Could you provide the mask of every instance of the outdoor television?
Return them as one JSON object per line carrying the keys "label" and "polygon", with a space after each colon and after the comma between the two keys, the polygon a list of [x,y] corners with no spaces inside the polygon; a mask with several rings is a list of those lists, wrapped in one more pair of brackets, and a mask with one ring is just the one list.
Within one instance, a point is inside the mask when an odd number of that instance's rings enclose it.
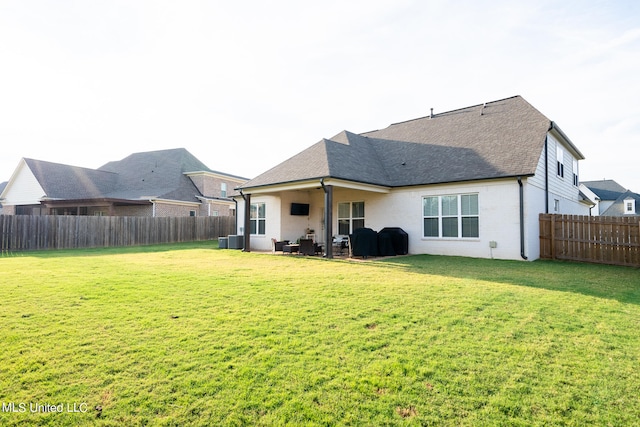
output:
{"label": "outdoor television", "polygon": [[297,203],[291,203],[291,208],[290,213],[291,215],[308,216],[309,214],[309,204]]}

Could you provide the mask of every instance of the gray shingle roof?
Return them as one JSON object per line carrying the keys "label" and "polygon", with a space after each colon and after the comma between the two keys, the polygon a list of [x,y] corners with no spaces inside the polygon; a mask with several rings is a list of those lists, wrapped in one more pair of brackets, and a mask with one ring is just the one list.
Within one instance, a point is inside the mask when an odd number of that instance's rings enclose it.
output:
{"label": "gray shingle roof", "polygon": [[361,182],[392,187],[533,175],[543,150],[546,135],[553,123],[520,96],[510,98],[394,124],[384,129],[363,133],[359,135],[344,131],[330,139],[324,139],[306,150],[244,184],[241,188],[250,188],[325,177],[339,178]]}
{"label": "gray shingle roof", "polygon": [[636,209],[640,208],[640,195],[627,190],[619,194],[614,203],[606,210],[600,215],[605,216],[640,216],[640,212],[636,212],[636,215],[625,214],[625,209],[624,200],[628,198],[633,198],[636,202]]}
{"label": "gray shingle roof", "polygon": [[600,180],[598,181],[587,181],[581,182],[602,200],[615,200],[623,193],[628,190],[613,180]]}
{"label": "gray shingle roof", "polygon": [[136,153],[132,154],[121,160],[110,162],[102,166],[97,170],[117,174],[117,184],[113,190],[104,195],[110,198],[129,199],[136,199],[142,197],[149,197],[176,200],[191,201],[198,201],[195,195],[201,195],[191,180],[183,173],[193,171],[211,171],[206,165],[201,162],[184,148]]}
{"label": "gray shingle roof", "polygon": [[32,159],[25,158],[24,160],[42,187],[49,199],[83,199],[103,197],[103,195],[114,190],[117,182],[117,175],[109,172]]}
{"label": "gray shingle roof", "polygon": [[137,200],[144,198],[156,198],[198,202],[196,196],[201,194],[185,172],[196,171],[212,171],[184,148],[136,153],[118,161],[110,162],[97,169],[90,169],[31,159],[24,159],[50,199],[74,200],[87,199],[114,199]]}

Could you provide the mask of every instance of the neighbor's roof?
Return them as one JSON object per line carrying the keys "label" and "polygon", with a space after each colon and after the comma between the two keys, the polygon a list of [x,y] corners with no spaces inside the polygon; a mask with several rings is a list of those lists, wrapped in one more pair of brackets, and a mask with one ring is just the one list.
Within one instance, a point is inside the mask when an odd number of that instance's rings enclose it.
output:
{"label": "neighbor's roof", "polygon": [[323,140],[246,183],[240,187],[245,189],[328,177],[391,187],[418,185],[533,175],[543,150],[547,132],[554,128],[578,158],[585,158],[552,122],[521,97],[514,97],[394,124],[384,129],[363,133],[359,135],[344,131],[332,138]]}
{"label": "neighbor's roof", "polygon": [[[630,198],[636,200],[636,206],[640,208],[640,195],[627,190],[619,194],[614,203],[601,214],[603,216],[634,216],[629,214],[625,214],[625,206],[624,201]],[[640,211],[634,215],[636,216],[640,216]]]}
{"label": "neighbor's roof", "polygon": [[135,153],[121,160],[110,162],[97,169],[91,169],[32,159],[23,159],[26,163],[42,187],[48,199],[61,200],[111,199],[137,200],[154,198],[198,202],[197,196],[201,195],[191,179],[185,173],[193,170],[212,172],[207,166],[183,148]]}
{"label": "neighbor's roof", "polygon": [[585,181],[581,183],[588,188],[602,200],[616,200],[620,195],[628,190],[613,180],[609,180],[603,179],[604,180],[592,181]]}
{"label": "neighbor's roof", "polygon": [[183,173],[195,170],[210,171],[210,169],[184,148],[173,149],[136,153],[132,154],[121,160],[110,162],[97,169],[101,171],[115,173],[118,178],[116,187],[106,195],[110,198],[123,199],[157,198],[198,202],[196,195],[201,195],[191,180]]}
{"label": "neighbor's roof", "polygon": [[114,190],[117,182],[117,175],[108,172],[33,159],[25,158],[25,162],[43,189],[48,199],[83,199],[104,197],[104,195]]}

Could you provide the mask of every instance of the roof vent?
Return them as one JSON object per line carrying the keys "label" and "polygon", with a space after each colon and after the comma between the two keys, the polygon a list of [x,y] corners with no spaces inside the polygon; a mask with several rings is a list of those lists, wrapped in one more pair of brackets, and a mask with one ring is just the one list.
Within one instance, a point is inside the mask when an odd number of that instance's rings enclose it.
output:
{"label": "roof vent", "polygon": [[484,110],[486,106],[486,101],[485,104],[484,102],[481,110],[481,114],[480,114],[481,116],[484,115]]}
{"label": "roof vent", "polygon": [[433,118],[433,108],[430,108],[430,113],[429,117],[430,119]]}

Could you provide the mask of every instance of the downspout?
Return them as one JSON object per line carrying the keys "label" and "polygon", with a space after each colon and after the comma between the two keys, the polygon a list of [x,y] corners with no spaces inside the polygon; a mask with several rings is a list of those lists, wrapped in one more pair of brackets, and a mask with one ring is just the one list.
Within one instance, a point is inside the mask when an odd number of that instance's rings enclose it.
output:
{"label": "downspout", "polygon": [[524,200],[523,185],[521,177],[518,177],[517,179],[519,187],[519,206],[520,228],[520,244],[521,252],[520,254],[523,260],[529,260],[525,254],[525,235],[524,212]]}
{"label": "downspout", "polygon": [[[549,175],[548,152],[548,136],[545,136],[545,144],[544,142],[545,156],[545,213],[548,214],[549,212]],[[553,128],[553,121],[551,125],[550,130]]]}

